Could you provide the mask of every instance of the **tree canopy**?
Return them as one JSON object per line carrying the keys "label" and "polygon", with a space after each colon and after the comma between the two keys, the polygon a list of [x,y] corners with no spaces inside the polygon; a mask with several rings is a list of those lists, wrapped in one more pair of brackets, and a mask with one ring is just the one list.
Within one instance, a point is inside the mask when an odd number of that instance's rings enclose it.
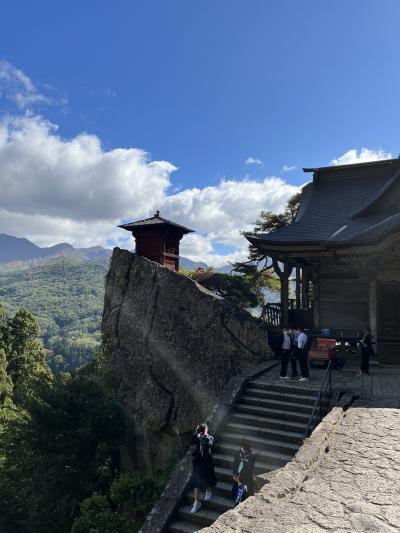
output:
{"label": "tree canopy", "polygon": [[140,527],[145,515],[158,497],[166,481],[165,477],[150,479],[137,472],[121,473],[119,461],[119,447],[125,443],[127,422],[124,408],[105,378],[104,365],[104,354],[100,353],[91,364],[71,373],[60,373],[53,376],[45,361],[45,353],[38,337],[40,329],[32,314],[25,309],[21,309],[12,318],[7,318],[0,303],[0,531],[7,533],[87,533],[91,531],[101,533],[135,533]]}

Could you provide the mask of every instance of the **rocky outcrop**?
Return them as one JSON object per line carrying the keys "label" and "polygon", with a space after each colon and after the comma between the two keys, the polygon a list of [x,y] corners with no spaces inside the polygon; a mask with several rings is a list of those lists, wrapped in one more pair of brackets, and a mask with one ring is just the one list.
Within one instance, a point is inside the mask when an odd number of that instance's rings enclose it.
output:
{"label": "rocky outcrop", "polygon": [[110,269],[107,278],[102,330],[108,346],[109,372],[118,385],[119,393],[133,419],[135,462],[138,467],[151,471],[163,466],[175,447],[180,445],[184,436],[198,423],[204,420],[224,390],[225,385],[231,377],[242,373],[244,369],[270,358],[266,327],[245,311],[231,305],[222,298],[214,295],[186,277],[147,259],[117,248],[113,252]]}

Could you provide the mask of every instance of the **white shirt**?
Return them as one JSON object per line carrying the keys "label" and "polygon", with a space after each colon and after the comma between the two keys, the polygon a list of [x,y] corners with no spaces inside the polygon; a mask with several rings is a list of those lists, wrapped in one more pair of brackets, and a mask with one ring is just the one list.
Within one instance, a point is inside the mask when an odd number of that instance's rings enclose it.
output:
{"label": "white shirt", "polygon": [[308,339],[307,335],[303,332],[301,332],[298,337],[297,344],[298,342],[298,348],[300,349],[304,349],[305,345],[306,346]]}
{"label": "white shirt", "polygon": [[297,344],[299,333],[295,330],[289,330],[289,334],[291,335],[292,340],[292,344],[295,346],[297,346]]}
{"label": "white shirt", "polygon": [[284,334],[283,337],[282,349],[285,350],[290,350],[291,346],[291,338],[289,334]]}

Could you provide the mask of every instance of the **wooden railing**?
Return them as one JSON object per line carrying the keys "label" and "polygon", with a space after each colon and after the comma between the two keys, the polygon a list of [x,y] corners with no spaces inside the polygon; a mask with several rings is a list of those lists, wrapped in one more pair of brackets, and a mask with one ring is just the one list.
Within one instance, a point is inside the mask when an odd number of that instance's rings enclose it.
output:
{"label": "wooden railing", "polygon": [[262,311],[260,317],[261,320],[265,321],[268,325],[278,327],[281,325],[281,321],[282,309],[280,303],[268,303],[263,306]]}

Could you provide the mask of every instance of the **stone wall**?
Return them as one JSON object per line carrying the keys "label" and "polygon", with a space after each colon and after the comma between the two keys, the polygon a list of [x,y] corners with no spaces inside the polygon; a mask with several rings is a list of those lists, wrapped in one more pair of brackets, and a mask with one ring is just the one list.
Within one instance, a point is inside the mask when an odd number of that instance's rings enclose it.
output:
{"label": "stone wall", "polygon": [[214,295],[183,275],[127,251],[116,248],[113,253],[109,272],[107,276],[102,331],[108,346],[109,373],[117,384],[120,396],[133,420],[134,442],[131,448],[134,452],[133,462],[136,467],[150,473],[164,467],[174,450],[186,443],[186,438],[196,425],[204,420],[223,392],[226,384],[231,377],[242,373],[244,369],[271,358],[266,327],[247,312],[229,304],[226,300]]}

